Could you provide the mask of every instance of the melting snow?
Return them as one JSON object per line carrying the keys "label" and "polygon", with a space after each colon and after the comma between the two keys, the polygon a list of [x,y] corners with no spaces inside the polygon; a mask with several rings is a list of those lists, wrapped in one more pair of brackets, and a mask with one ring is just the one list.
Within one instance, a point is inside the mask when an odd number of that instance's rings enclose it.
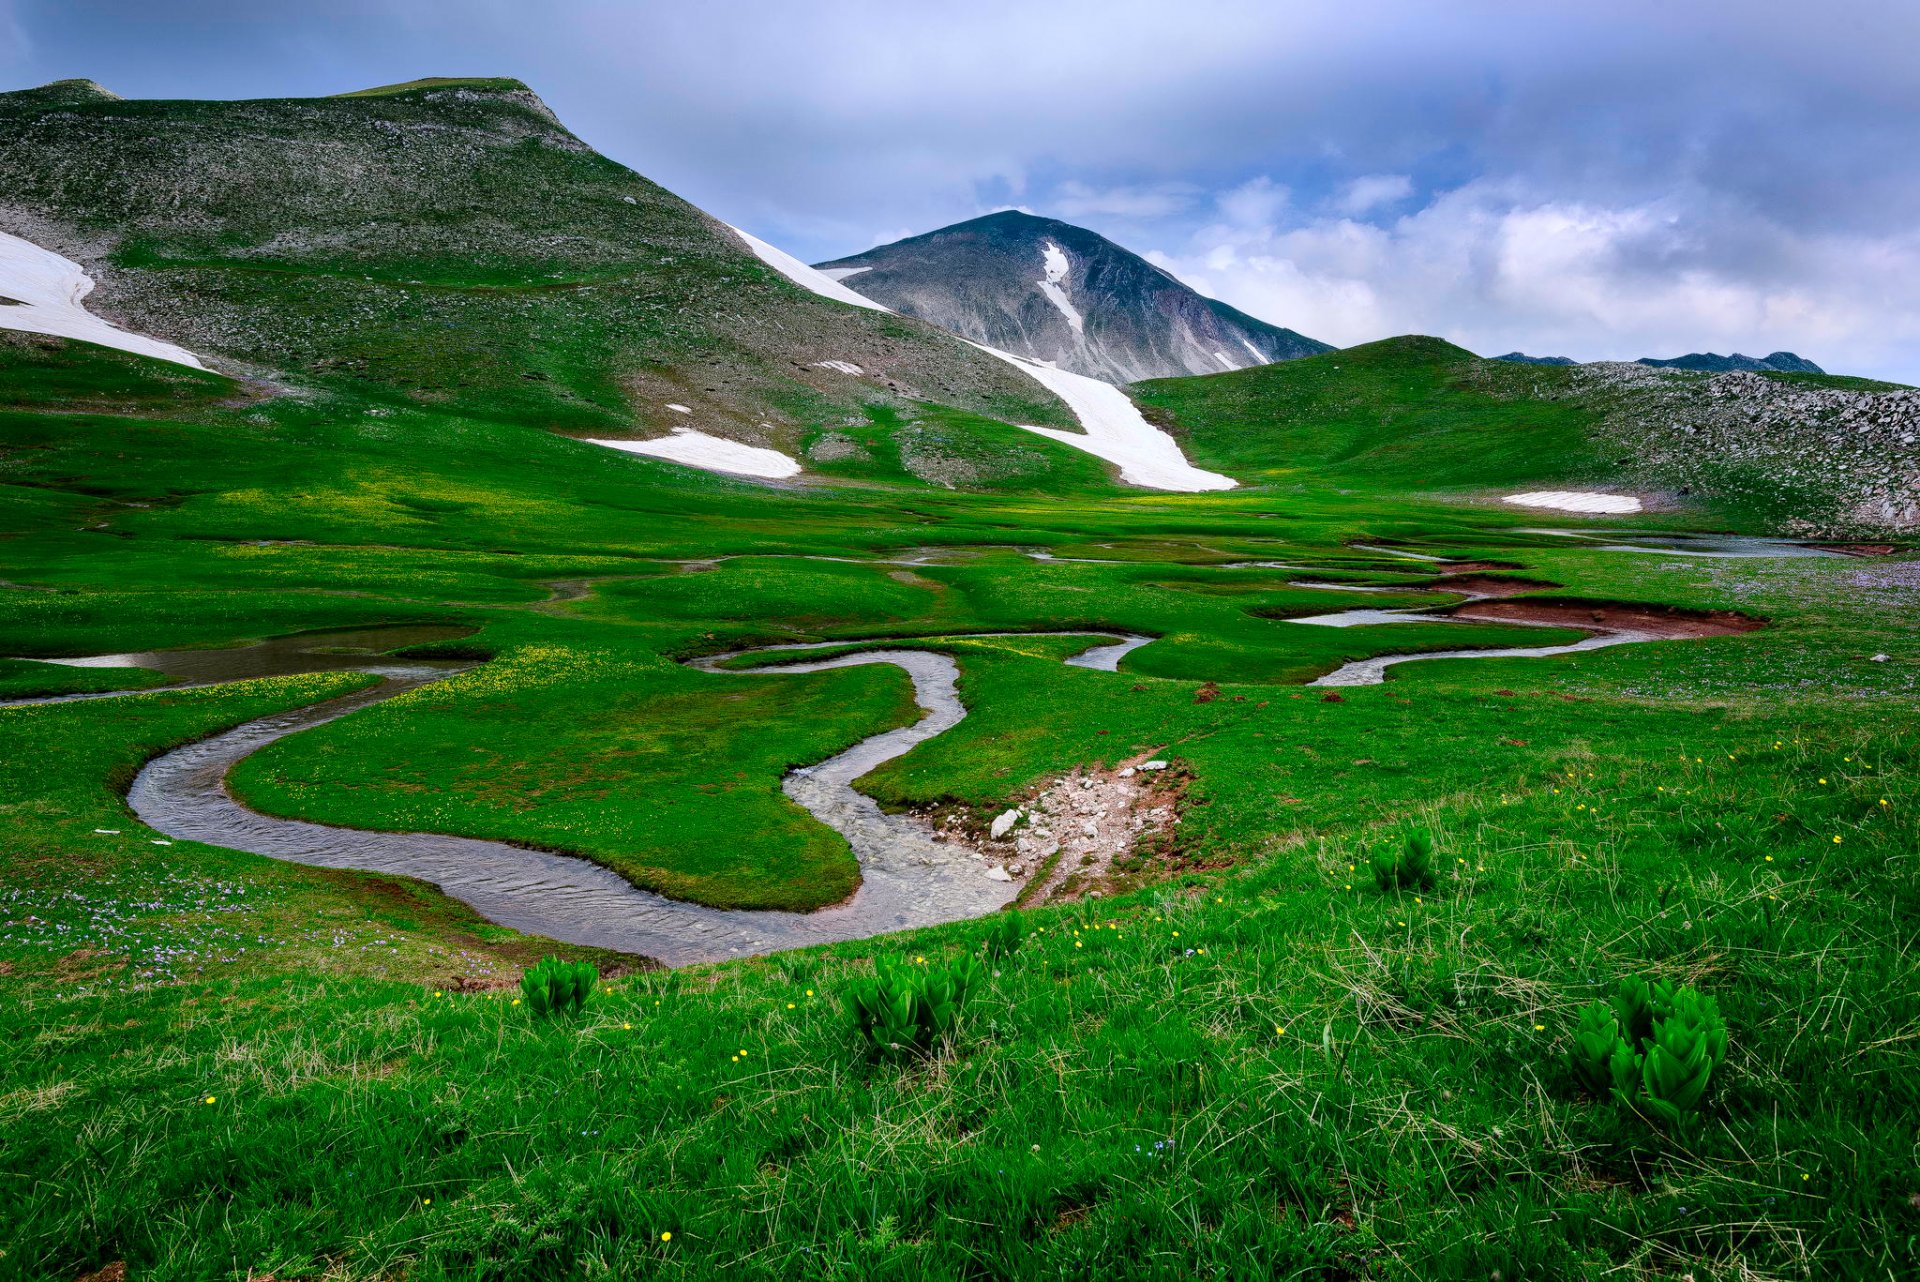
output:
{"label": "melting snow", "polygon": [[1250,353],[1258,364],[1263,364],[1271,363],[1268,358],[1259,351],[1249,340],[1243,338],[1239,341]]}
{"label": "melting snow", "polygon": [[887,312],[891,310],[841,284],[834,278],[740,229],[729,226],[756,256],[795,283],[821,296],[865,309]]}
{"label": "melting snow", "polygon": [[0,231],[0,297],[13,301],[0,305],[0,328],[85,341],[196,368],[206,368],[197,356],[173,344],[128,332],[86,312],[82,301],[95,285],[78,264],[21,238]]}
{"label": "melting snow", "polygon": [[1076,334],[1084,334],[1084,321],[1082,315],[1070,302],[1062,286],[1071,263],[1064,250],[1049,240],[1043,247],[1045,277],[1036,284],[1042,292],[1065,317]]}
{"label": "melting snow", "polygon": [[864,374],[863,368],[855,363],[839,360],[824,360],[814,363],[815,367],[833,370],[851,376],[860,376]]}
{"label": "melting snow", "polygon": [[[1172,438],[1145,420],[1135,405],[1118,387],[976,343],[969,345],[1018,367],[1065,402],[1084,428],[1084,435],[1034,425],[1025,429],[1118,464],[1122,480],[1142,487],[1182,492],[1197,492],[1234,488],[1238,483],[1229,477],[1199,469],[1188,462]],[[849,290],[820,271],[736,228],[736,232],[758,257],[796,283],[821,296],[884,312],[890,310]],[[660,442],[596,442],[644,453],[658,452],[641,447],[669,445],[674,438]],[[771,449],[752,451],[780,459],[797,473],[799,464]],[[707,436],[706,440],[744,450],[749,448]]]}
{"label": "melting snow", "polygon": [[1022,425],[1025,429],[1118,464],[1122,480],[1144,487],[1181,492],[1198,492],[1234,488],[1237,483],[1231,478],[1194,467],[1184,456],[1173,438],[1144,419],[1136,405],[1118,388],[1100,381],[978,344],[972,346],[1017,366],[1065,401],[1083,426],[1084,435],[1041,426]]}
{"label": "melting snow", "polygon": [[1642,510],[1641,500],[1630,496],[1593,492],[1563,491],[1541,491],[1508,496],[1502,501],[1515,505],[1581,512],[1620,514],[1636,513]]}
{"label": "melting snow", "polygon": [[1216,350],[1211,353],[1221,364],[1227,371],[1237,371],[1240,367],[1235,363],[1223,352]]}
{"label": "melting snow", "polygon": [[718,473],[776,479],[792,477],[801,471],[800,463],[780,451],[748,445],[688,428],[677,428],[671,436],[647,440],[594,439],[587,442],[626,452],[640,454]]}

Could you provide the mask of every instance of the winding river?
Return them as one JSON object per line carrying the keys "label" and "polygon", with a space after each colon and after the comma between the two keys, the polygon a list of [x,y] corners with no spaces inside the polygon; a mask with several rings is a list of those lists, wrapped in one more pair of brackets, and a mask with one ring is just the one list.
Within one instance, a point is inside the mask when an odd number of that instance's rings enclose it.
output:
{"label": "winding river", "polygon": [[[195,684],[299,672],[354,670],[380,676],[380,684],[342,697],[264,717],[163,754],[143,767],[129,790],[129,804],[141,821],[164,835],[306,864],[402,875],[426,880],[498,924],[563,941],[643,954],[669,965],[685,965],[874,935],[984,915],[1012,900],[1019,884],[988,877],[989,861],[962,842],[939,841],[915,818],[887,813],[851,785],[860,775],[953,727],[967,714],[957,692],[960,668],[950,656],[926,650],[879,648],[754,668],[727,668],[729,659],[845,647],[846,642],[770,646],[692,660],[697,670],[746,677],[889,663],[907,673],[923,715],[917,723],[876,734],[815,765],[794,770],[781,783],[786,795],[846,838],[861,868],[861,885],[846,901],[812,912],[722,910],[675,900],[639,888],[593,861],[489,840],[436,834],[364,831],[263,815],[240,804],[226,789],[226,776],[237,762],[268,744],[466,670],[473,665],[371,657],[368,650],[421,643],[417,629],[370,629],[224,650],[157,652],[177,675],[190,662]],[[1144,636],[1076,632],[1033,634],[1098,638],[1100,642],[1067,658],[1070,665],[1113,671],[1126,653],[1152,639]],[[121,655],[84,661],[84,666],[123,667],[152,656]],[[16,701],[5,706],[116,696],[90,694]]]}
{"label": "winding river", "polygon": [[[922,716],[915,724],[878,733],[817,764],[791,771],[782,782],[783,793],[846,839],[860,867],[861,885],[846,901],[811,912],[723,910],[675,900],[640,888],[591,860],[482,839],[437,834],[366,831],[262,815],[243,806],[226,789],[227,774],[241,759],[271,743],[472,668],[470,662],[395,658],[383,652],[464,635],[464,629],[400,627],[315,634],[220,650],[161,651],[57,661],[78,667],[149,667],[180,679],[162,691],[275,675],[351,670],[379,676],[379,684],[342,697],[257,719],[152,759],[129,790],[129,805],[144,824],[165,835],[300,863],[408,876],[426,881],[500,925],[562,941],[641,954],[673,967],[859,938],[984,915],[1007,904],[1020,889],[977,851],[958,841],[937,841],[926,826],[910,816],[888,814],[852,784],[870,770],[953,728],[967,713],[958,695],[959,667],[946,653],[877,642],[822,642],[758,647],[687,661],[697,671],[743,678],[887,663],[907,673]],[[1389,666],[1418,659],[1528,657],[1568,653],[1661,637],[1629,626],[1592,626],[1588,637],[1568,645],[1382,655],[1347,664],[1311,684],[1344,687],[1381,682]],[[1108,671],[1151,637],[1119,633],[1077,632],[958,634],[948,640],[987,636],[1062,636],[1099,639],[1063,662]],[[1357,610],[1290,621],[1333,626],[1447,617],[1424,611]],[[140,695],[136,690],[15,700],[0,707]],[[555,599],[576,599],[585,584],[555,584]],[[751,667],[728,666],[731,661],[765,656],[779,661]],[[845,650],[850,644],[867,647],[808,660],[807,650]]]}

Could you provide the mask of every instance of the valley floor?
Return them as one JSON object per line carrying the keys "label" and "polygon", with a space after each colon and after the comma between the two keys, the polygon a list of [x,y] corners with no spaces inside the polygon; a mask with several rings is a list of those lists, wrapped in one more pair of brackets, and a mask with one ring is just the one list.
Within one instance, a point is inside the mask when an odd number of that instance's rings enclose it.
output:
{"label": "valley floor", "polygon": [[[1663,557],[1526,532],[1527,513],[1298,476],[1220,495],[1141,495],[1090,487],[1044,498],[899,488],[767,488],[682,473],[541,432],[402,413],[358,420],[283,404],[224,417],[9,413],[8,537],[0,542],[0,653],[64,657],[391,624],[439,625],[453,635],[411,651],[473,667],[247,757],[230,784],[255,809],[350,828],[459,834],[582,856],[651,891],[720,908],[805,910],[845,898],[859,877],[845,841],[781,794],[781,777],[916,716],[904,674],[885,665],[744,678],[682,661],[759,644],[900,639],[954,656],[967,718],[860,780],[890,810],[931,815],[995,852],[987,821],[1072,773],[1161,757],[1178,821],[1095,877],[1069,869],[934,1057],[869,1060],[842,1003],[876,958],[937,965],[980,947],[993,918],[684,969],[508,932],[416,881],[273,861],[148,830],[126,807],[142,762],[235,725],[366,686],[349,670],[2,710],[0,997],[0,1276],[73,1278],[123,1261],[136,1279],[747,1277],[1903,1277],[1915,1268],[1920,793],[1913,619],[1920,560]],[[1732,1042],[1699,1127],[1670,1134],[1584,1092],[1566,1064],[1578,1010],[1632,974],[1688,982],[1718,999]],[[1463,575],[1592,610],[1731,612],[1765,627],[1536,659],[1460,658],[1400,664],[1383,684],[1327,691],[1303,684],[1356,658],[1574,637],[1492,619],[1321,628],[1288,620],[1353,608],[1457,604]],[[578,1018],[537,1020],[515,1003],[518,969],[543,951],[597,960],[607,980]],[[1439,874],[1431,889],[1378,890],[1368,858],[1414,826],[1433,833]],[[0,698],[123,688],[125,671],[0,664]],[[1061,663],[1082,640],[969,634],[1089,631],[1152,637],[1110,673]]]}

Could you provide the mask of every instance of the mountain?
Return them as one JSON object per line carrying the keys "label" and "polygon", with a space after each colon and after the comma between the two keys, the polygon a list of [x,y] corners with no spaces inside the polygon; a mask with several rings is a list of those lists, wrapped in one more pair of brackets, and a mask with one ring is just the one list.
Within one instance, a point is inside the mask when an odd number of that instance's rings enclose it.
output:
{"label": "mountain", "polygon": [[[601,437],[650,436],[687,428],[798,454],[826,424],[868,424],[876,413],[908,421],[933,406],[996,420],[1074,428],[1068,409],[1026,373],[920,321],[824,298],[797,285],[724,223],[582,143],[525,84],[509,79],[429,79],[321,99],[126,101],[85,80],[0,95],[0,229],[34,248],[32,270],[78,284],[90,317],[191,353],[206,365],[264,388],[362,399]],[[1050,455],[1057,448],[1004,427],[996,429]]]}
{"label": "mountain", "polygon": [[[1730,356],[1707,353],[1694,353],[1674,358],[1641,358],[1636,363],[1644,366],[1715,373],[1736,372],[1779,372],[1825,374],[1821,367],[1793,353],[1780,351],[1763,358],[1755,358],[1736,353]],[[1566,357],[1535,357],[1516,351],[1490,359],[1505,362],[1537,365],[1568,366],[1580,363]]]}
{"label": "mountain", "polygon": [[1550,366],[1570,366],[1577,363],[1571,358],[1560,356],[1532,356],[1517,351],[1491,358],[1503,362]]}
{"label": "mountain", "polygon": [[1711,353],[1692,353],[1674,358],[1642,358],[1635,363],[1647,366],[1718,373],[1731,372],[1777,372],[1822,374],[1826,372],[1820,366],[1791,352],[1777,351],[1763,358],[1755,358],[1737,353],[1727,357]]}
{"label": "mountain", "polygon": [[1330,351],[1331,346],[1257,319],[1192,290],[1169,273],[1094,232],[1055,220],[1009,209],[821,264],[819,269],[869,298],[975,341],[1120,385],[1148,378],[1217,373]]}

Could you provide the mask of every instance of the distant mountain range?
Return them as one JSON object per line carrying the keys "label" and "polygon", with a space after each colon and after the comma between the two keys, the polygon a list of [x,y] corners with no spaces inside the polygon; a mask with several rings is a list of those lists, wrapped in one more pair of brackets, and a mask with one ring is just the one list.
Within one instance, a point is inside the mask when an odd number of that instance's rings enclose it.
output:
{"label": "distant mountain range", "polygon": [[870,299],[984,344],[1119,385],[1156,377],[1220,373],[1333,350],[1330,345],[1255,318],[1198,293],[1158,266],[1096,233],[1061,221],[1010,209],[816,265],[820,270]]}
{"label": "distant mountain range", "polygon": [[[1826,373],[1820,366],[1791,352],[1777,351],[1763,358],[1756,358],[1737,353],[1725,356],[1713,353],[1693,353],[1673,358],[1641,358],[1635,363],[1652,367],[1711,372],[1780,372],[1822,374]],[[1541,365],[1568,366],[1580,363],[1570,358],[1559,356],[1535,357],[1516,351],[1492,359],[1505,362]]]}

